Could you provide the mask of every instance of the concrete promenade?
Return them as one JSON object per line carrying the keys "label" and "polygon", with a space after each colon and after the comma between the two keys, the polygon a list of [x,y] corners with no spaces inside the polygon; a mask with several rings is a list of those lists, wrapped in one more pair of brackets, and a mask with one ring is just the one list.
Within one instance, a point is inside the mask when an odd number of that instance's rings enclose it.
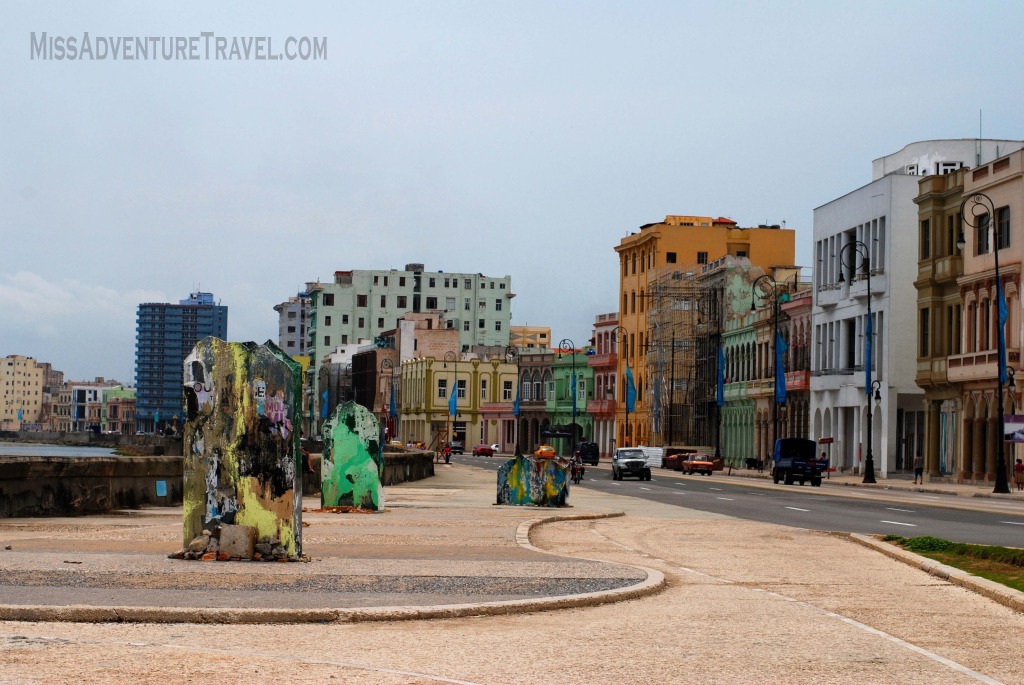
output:
{"label": "concrete promenade", "polygon": [[[307,563],[184,562],[165,558],[181,544],[180,510],[148,510],[105,517],[0,520],[0,615],[10,620],[0,622],[0,683],[103,682],[171,683],[228,680],[232,682],[469,683],[1024,683],[1024,613],[841,536],[763,524],[579,488],[573,489],[568,510],[494,507],[494,473],[456,463],[426,481],[388,488],[385,514],[305,514]],[[990,493],[991,487],[935,483],[917,487],[966,497]],[[846,476],[828,482],[819,492],[841,495]],[[894,479],[878,487],[913,488],[910,480]],[[535,525],[537,520],[553,516],[577,518]]]}

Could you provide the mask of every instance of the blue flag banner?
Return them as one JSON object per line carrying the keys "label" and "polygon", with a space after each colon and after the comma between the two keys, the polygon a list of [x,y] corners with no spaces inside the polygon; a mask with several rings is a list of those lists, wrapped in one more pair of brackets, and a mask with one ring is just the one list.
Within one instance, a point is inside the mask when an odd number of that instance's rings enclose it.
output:
{"label": "blue flag banner", "polygon": [[326,418],[328,415],[329,391],[325,390],[322,394],[321,411],[321,418]]}
{"label": "blue flag banner", "polygon": [[869,310],[867,317],[866,330],[866,353],[864,367],[865,365],[865,393],[870,399],[872,382],[872,354],[873,332],[872,317]]}
{"label": "blue flag banner", "polygon": [[396,398],[393,380],[390,386],[390,406],[389,413],[391,418],[395,418],[398,416]]}
{"label": "blue flag banner", "polygon": [[449,408],[449,412],[450,416],[455,416],[457,413],[457,379],[452,388],[448,404]]}
{"label": "blue flag banner", "polygon": [[1001,279],[997,279],[998,315],[998,363],[1000,382],[1006,385],[1007,381],[1007,359],[1005,337],[1005,325],[1008,319],[1008,309],[1003,290],[1001,286]]}
{"label": "blue flag banner", "polygon": [[21,408],[19,408],[17,414],[17,418],[19,422],[21,422],[23,417],[23,412]]}
{"label": "blue flag banner", "polygon": [[625,404],[626,402],[626,412],[630,413],[635,410],[636,396],[637,395],[636,388],[632,373],[630,368],[627,364],[626,369],[626,384],[627,382]]}
{"label": "blue flag banner", "polygon": [[574,372],[571,379],[571,390],[572,398],[573,414],[577,413],[577,378]]}
{"label": "blue flag banner", "polygon": [[717,394],[717,407],[724,407],[724,389],[725,367],[726,361],[725,357],[724,346],[720,345],[718,353]]}
{"label": "blue flag banner", "polygon": [[788,350],[788,346],[782,337],[781,332],[776,332],[775,357],[775,402],[783,405],[786,401],[786,380],[783,359],[784,361],[784,353]]}
{"label": "blue flag banner", "polygon": [[521,383],[518,383],[516,393],[515,400],[513,406],[513,414],[517,419],[520,415],[521,410],[520,403],[521,397],[520,393]]}

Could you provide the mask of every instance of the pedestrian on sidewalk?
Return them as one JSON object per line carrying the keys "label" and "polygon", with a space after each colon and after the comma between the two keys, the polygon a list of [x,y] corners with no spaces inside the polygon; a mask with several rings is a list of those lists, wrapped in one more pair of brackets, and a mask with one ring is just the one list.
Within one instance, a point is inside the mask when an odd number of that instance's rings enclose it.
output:
{"label": "pedestrian on sidewalk", "polygon": [[1024,491],[1024,462],[1018,458],[1015,463],[1013,471],[1014,473],[1014,481],[1018,491]]}
{"label": "pedestrian on sidewalk", "polygon": [[914,484],[923,484],[923,458],[919,451],[915,456],[913,461],[914,475]]}

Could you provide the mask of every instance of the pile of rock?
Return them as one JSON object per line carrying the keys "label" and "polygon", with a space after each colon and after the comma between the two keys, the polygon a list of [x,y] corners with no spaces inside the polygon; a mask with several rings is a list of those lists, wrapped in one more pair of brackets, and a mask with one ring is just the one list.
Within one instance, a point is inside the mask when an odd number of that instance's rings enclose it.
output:
{"label": "pile of rock", "polygon": [[256,527],[240,525],[221,524],[209,530],[205,530],[191,541],[186,549],[170,554],[168,558],[210,561],[237,561],[241,560],[264,561],[302,561],[301,557],[289,554],[287,548],[282,545],[279,539],[266,536],[259,538]]}

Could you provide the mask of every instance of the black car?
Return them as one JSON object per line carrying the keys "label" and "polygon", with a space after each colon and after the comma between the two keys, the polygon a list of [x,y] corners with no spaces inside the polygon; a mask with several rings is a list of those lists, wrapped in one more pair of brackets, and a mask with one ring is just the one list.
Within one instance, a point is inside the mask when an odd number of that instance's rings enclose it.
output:
{"label": "black car", "polygon": [[579,442],[575,448],[574,455],[579,457],[584,464],[598,465],[599,461],[599,451],[596,442]]}
{"label": "black car", "polygon": [[464,455],[464,443],[459,440],[452,440],[450,444],[450,449],[452,454]]}

